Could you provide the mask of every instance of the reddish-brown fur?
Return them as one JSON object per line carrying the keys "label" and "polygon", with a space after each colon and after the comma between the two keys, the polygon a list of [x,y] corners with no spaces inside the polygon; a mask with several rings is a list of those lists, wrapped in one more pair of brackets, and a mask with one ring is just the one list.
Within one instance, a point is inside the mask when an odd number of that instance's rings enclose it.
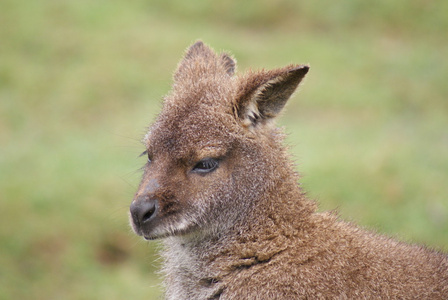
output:
{"label": "reddish-brown fur", "polygon": [[164,245],[166,298],[171,299],[359,299],[366,298],[389,299],[448,299],[448,256],[421,246],[410,245],[366,231],[354,225],[340,220],[331,213],[317,213],[315,203],[306,198],[298,183],[298,177],[282,143],[283,133],[274,126],[274,120],[307,72],[309,66],[293,65],[270,71],[249,72],[240,76],[234,75],[235,61],[226,54],[217,55],[200,41],[190,47],[175,73],[173,89],[164,99],[163,109],[144,140],[150,162],[146,166],[142,181],[131,206],[131,222],[136,233],[148,239],[163,238]]}

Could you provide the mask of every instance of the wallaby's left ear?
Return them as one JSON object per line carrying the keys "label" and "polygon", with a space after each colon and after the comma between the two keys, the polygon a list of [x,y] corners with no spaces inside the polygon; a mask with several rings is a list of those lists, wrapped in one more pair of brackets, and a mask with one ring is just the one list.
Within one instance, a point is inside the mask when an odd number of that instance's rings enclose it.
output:
{"label": "wallaby's left ear", "polygon": [[252,74],[247,78],[241,87],[235,103],[237,116],[245,126],[254,127],[258,124],[264,122],[277,116],[283,108],[288,100],[294,92],[310,68],[308,65],[296,65],[276,70]]}

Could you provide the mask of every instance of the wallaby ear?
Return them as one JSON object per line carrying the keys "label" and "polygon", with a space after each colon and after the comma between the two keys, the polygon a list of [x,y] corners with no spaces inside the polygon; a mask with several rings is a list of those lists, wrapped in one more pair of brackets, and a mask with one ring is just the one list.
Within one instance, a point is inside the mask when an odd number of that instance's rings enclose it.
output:
{"label": "wallaby ear", "polygon": [[174,74],[174,78],[175,82],[187,78],[191,77],[191,73],[194,69],[201,68],[206,69],[210,61],[214,61],[216,59],[216,55],[213,50],[208,47],[201,41],[197,41],[187,49],[183,58],[179,63],[177,69]]}
{"label": "wallaby ear", "polygon": [[179,64],[174,76],[175,80],[182,78],[184,73],[188,75],[189,74],[188,70],[196,69],[197,70],[202,69],[201,74],[205,70],[216,72],[224,72],[231,76],[233,75],[235,71],[236,65],[235,61],[228,54],[224,53],[218,57],[216,53],[209,47],[201,41],[198,41],[188,48],[184,57]]}
{"label": "wallaby ear", "polygon": [[197,57],[202,56],[205,58],[214,56],[214,52],[201,41],[197,41],[187,49],[186,53],[184,57],[184,61],[193,58]]}
{"label": "wallaby ear", "polygon": [[245,126],[254,127],[259,124],[274,118],[279,114],[310,68],[306,65],[296,65],[277,70],[252,74],[244,83],[236,100],[236,112],[238,117]]}
{"label": "wallaby ear", "polygon": [[222,53],[220,57],[220,61],[224,68],[226,72],[229,76],[233,76],[235,72],[236,66],[236,62],[231,56],[226,53]]}

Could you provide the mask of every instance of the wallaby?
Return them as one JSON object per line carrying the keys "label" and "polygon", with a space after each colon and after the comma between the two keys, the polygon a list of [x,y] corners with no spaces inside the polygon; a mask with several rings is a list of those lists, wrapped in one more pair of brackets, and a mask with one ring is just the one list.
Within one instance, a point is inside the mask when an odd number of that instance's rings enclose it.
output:
{"label": "wallaby", "polygon": [[308,199],[298,183],[298,176],[282,142],[285,134],[274,125],[274,120],[309,70],[309,65],[291,65],[275,70],[250,71],[241,75],[235,75],[236,63],[227,53],[218,54],[200,41],[190,46],[175,73],[172,91],[164,98],[162,110],[144,138],[148,161],[145,166],[142,180],[130,207],[130,219],[134,232],[148,240],[163,239],[164,248],[165,298],[170,299],[360,299],[365,298],[388,299],[448,299],[448,255],[421,246],[410,245],[365,230],[341,220],[333,213],[318,213],[316,203]]}

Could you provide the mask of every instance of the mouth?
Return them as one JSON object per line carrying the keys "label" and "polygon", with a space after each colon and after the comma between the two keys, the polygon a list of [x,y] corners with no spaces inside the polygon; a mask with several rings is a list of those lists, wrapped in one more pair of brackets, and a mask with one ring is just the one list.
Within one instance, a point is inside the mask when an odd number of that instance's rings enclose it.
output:
{"label": "mouth", "polygon": [[145,236],[144,234],[143,238],[148,241],[151,241],[157,239],[155,237]]}
{"label": "mouth", "polygon": [[155,226],[148,226],[148,224],[144,224],[147,226],[142,226],[132,221],[132,218],[131,220],[131,226],[135,234],[142,237],[146,240],[153,240],[157,239],[152,232],[153,232],[153,227]]}
{"label": "mouth", "polygon": [[134,216],[130,213],[130,221],[133,231],[147,241],[150,241],[165,238],[171,236],[175,236],[184,235],[193,230],[198,229],[194,222],[178,216],[179,215],[174,213],[168,216],[159,214],[160,207],[156,206],[154,211],[150,210],[146,212],[150,216],[149,218],[143,215],[144,222]]}

